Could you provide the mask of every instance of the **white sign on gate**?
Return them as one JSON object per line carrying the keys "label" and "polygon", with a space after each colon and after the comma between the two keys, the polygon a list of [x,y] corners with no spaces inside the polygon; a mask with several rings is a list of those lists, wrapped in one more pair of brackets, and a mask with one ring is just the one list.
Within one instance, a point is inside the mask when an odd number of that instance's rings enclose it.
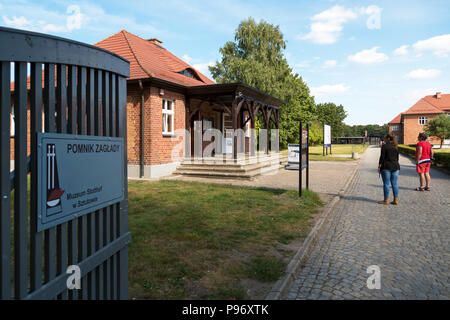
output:
{"label": "white sign on gate", "polygon": [[331,127],[328,125],[324,125],[324,146],[327,147],[331,147]]}

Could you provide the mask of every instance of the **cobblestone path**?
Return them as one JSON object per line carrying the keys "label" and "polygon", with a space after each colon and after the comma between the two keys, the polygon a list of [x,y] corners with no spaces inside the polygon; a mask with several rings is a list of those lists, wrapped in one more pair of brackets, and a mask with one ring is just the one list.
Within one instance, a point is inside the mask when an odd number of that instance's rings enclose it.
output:
{"label": "cobblestone path", "polygon": [[[353,182],[345,195],[339,202],[324,225],[318,240],[305,264],[296,274],[296,280],[283,299],[450,299],[450,177],[442,172],[432,169],[432,174],[431,192],[418,192],[413,190],[419,183],[413,162],[408,158],[401,156],[401,160],[399,206],[385,206],[375,203],[383,198],[381,178],[378,177],[377,168],[380,149],[372,146],[366,152]],[[370,289],[366,288],[369,275],[366,268],[376,264],[381,270],[381,289]]]}

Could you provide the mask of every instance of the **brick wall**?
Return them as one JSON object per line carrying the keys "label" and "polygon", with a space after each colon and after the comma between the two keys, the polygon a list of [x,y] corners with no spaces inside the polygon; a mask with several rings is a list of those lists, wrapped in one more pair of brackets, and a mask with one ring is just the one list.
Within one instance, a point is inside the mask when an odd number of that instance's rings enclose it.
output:
{"label": "brick wall", "polygon": [[[150,95],[146,97],[145,110],[145,149],[145,163],[151,165],[169,163],[179,161],[184,154],[184,142],[183,142],[185,126],[185,95],[164,90],[164,95],[160,95],[160,88],[154,87],[150,87]],[[174,108],[174,136],[163,136],[162,131],[162,111],[163,99],[173,100],[175,105]],[[176,147],[178,151],[174,158],[172,158],[172,150]]]}
{"label": "brick wall", "polygon": [[132,85],[128,84],[127,87],[127,150],[128,164],[136,165],[140,163],[140,108],[141,98],[140,91],[137,85]]}
{"label": "brick wall", "polygon": [[[419,133],[425,131],[424,125],[419,125],[419,117],[424,116],[428,117],[428,121],[429,121],[438,115],[434,114],[412,115],[404,114],[403,117],[403,124],[404,130],[403,134],[404,138],[403,144],[417,144],[417,137]],[[430,137],[429,141],[432,144],[439,144],[441,140],[434,138]]]}
{"label": "brick wall", "polygon": [[[403,142],[403,133],[402,124],[400,123],[398,124],[389,124],[389,133],[391,134],[395,137],[397,137],[397,139],[398,143],[402,144]],[[394,130],[394,127],[396,127],[397,130]]]}
{"label": "brick wall", "polygon": [[[165,164],[180,161],[180,157],[184,156],[184,144],[183,140],[185,125],[185,95],[169,91],[164,89],[164,95],[160,95],[160,88],[154,87],[144,87],[144,165],[152,165]],[[127,116],[128,126],[127,130],[128,156],[128,164],[140,164],[140,125],[141,93],[140,88],[136,85],[128,85],[127,100]],[[174,100],[174,124],[175,136],[164,136],[162,133],[162,111],[163,99]],[[172,158],[172,152],[176,146],[176,157]]]}

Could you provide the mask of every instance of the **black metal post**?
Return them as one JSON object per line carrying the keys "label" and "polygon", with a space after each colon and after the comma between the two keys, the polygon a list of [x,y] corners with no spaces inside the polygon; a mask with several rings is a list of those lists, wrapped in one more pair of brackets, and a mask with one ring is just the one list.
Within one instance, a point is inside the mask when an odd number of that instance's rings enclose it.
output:
{"label": "black metal post", "polygon": [[306,188],[308,191],[309,187],[309,124],[306,125],[307,133],[307,142],[306,149]]}
{"label": "black metal post", "polygon": [[300,121],[299,126],[299,197],[302,197],[302,121]]}

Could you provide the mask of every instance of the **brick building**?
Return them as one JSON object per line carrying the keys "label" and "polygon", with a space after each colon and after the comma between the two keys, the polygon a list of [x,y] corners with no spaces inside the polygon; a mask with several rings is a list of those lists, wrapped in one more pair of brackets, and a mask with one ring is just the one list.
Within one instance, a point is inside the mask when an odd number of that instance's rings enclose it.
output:
{"label": "brick building", "polygon": [[[283,102],[244,84],[217,84],[197,70],[165,49],[158,39],[144,39],[123,30],[95,44],[97,46],[113,52],[130,61],[130,76],[127,80],[127,144],[129,177],[140,177],[151,178],[167,175],[175,171],[183,157],[190,156],[195,153],[193,139],[194,134],[199,130],[203,133],[208,128],[219,130],[223,133],[231,130],[244,132],[243,137],[234,134],[230,138],[222,137],[218,138],[213,154],[221,154],[232,153],[232,158],[236,159],[239,153],[254,153],[255,140],[254,131],[256,117],[261,111],[267,129],[278,127],[279,107]],[[205,149],[206,143],[201,148],[200,153]],[[232,144],[231,150],[225,146]]]}
{"label": "brick building", "polygon": [[[399,114],[393,120],[389,122],[389,132],[395,136],[400,143],[405,144],[415,144],[417,141],[417,137],[419,133],[424,131],[424,126],[432,119],[441,114],[446,114],[450,116],[450,94],[442,94],[438,92],[434,95],[429,95],[422,98],[406,111]],[[429,140],[431,144],[440,144],[440,140],[435,137],[430,137]]]}

